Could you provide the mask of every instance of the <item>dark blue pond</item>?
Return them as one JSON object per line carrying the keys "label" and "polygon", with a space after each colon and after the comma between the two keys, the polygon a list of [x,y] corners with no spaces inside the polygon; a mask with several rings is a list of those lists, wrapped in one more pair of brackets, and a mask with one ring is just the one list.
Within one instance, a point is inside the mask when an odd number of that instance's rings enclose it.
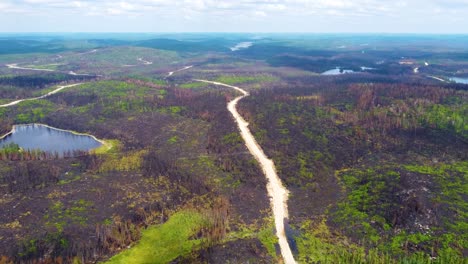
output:
{"label": "dark blue pond", "polygon": [[0,140],[0,149],[5,145],[12,143],[18,144],[21,148],[25,149],[34,150],[39,149],[48,152],[56,152],[61,155],[68,151],[88,151],[103,145],[91,136],[85,135],[78,135],[70,132],[52,128],[44,125],[36,124],[29,124],[27,125],[18,125],[14,126],[12,133],[4,138]]}

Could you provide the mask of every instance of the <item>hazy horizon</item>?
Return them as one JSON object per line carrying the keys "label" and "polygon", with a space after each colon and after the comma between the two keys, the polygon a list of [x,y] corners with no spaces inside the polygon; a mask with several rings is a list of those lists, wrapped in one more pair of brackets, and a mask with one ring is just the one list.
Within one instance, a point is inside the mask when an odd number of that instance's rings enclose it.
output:
{"label": "hazy horizon", "polygon": [[274,0],[256,1],[246,0],[234,1],[198,0],[172,1],[160,0],[111,1],[107,0],[90,1],[86,0],[76,1],[54,0],[22,0],[18,1],[0,0],[0,32],[9,33],[150,33],[299,33],[330,33],[359,34],[364,33],[387,34],[467,34],[468,14],[468,0],[388,1],[366,0],[321,0],[317,1],[299,0]]}

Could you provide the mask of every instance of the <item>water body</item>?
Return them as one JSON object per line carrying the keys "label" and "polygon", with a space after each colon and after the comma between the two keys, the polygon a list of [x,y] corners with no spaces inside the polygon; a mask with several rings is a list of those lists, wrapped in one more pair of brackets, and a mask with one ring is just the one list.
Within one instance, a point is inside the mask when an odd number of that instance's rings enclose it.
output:
{"label": "water body", "polygon": [[467,84],[468,84],[468,78],[452,77],[450,77],[449,80],[456,83]]}
{"label": "water body", "polygon": [[230,48],[232,52],[233,51],[237,51],[239,50],[248,48],[252,46],[253,44],[253,42],[243,42],[239,43],[235,46]]}
{"label": "water body", "polygon": [[97,148],[103,144],[95,138],[88,135],[75,134],[71,132],[50,127],[45,125],[37,124],[29,124],[27,125],[15,125],[13,128],[12,133],[0,139],[0,148],[8,144],[13,143],[17,144],[22,148],[26,150],[34,150],[39,149],[43,151],[57,153],[61,156],[68,151],[88,151]]}
{"label": "water body", "polygon": [[355,73],[353,72],[355,71],[351,70],[342,69],[338,67],[337,68],[326,71],[320,74],[323,75],[337,75],[349,73]]}

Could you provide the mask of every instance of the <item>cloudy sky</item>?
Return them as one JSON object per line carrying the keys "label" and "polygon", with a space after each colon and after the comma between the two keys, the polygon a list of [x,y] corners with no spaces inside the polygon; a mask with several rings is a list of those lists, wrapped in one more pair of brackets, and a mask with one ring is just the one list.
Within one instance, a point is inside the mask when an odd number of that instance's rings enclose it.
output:
{"label": "cloudy sky", "polygon": [[125,1],[115,0],[78,0],[74,1],[60,0],[0,0],[0,32],[373,32],[406,33],[468,33],[468,0],[129,0]]}

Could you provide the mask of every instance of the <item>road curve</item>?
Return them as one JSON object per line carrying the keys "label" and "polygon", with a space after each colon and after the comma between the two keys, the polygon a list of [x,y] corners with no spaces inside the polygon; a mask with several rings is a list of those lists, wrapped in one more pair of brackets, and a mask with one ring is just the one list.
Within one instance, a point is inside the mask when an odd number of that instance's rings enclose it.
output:
{"label": "road curve", "polygon": [[56,71],[51,69],[47,69],[31,68],[17,66],[19,65],[15,63],[16,64],[6,64],[5,66],[11,69],[29,70],[34,71],[43,71],[50,72],[54,72]]}
{"label": "road curve", "polygon": [[82,76],[99,77],[103,75],[99,75],[85,74],[76,73],[73,71],[67,71],[69,72],[55,70],[51,69],[46,69],[30,68],[17,66],[19,65],[15,63],[16,64],[6,64],[4,65],[10,69],[28,70],[35,71],[36,71],[55,72],[67,74],[75,76]]}
{"label": "road curve", "polygon": [[141,62],[145,65],[149,65],[153,64],[153,62],[145,60],[142,58],[138,58],[137,60]]}
{"label": "road curve", "polygon": [[195,79],[195,81],[203,82],[227,87],[232,88],[243,94],[237,97],[229,102],[227,107],[228,109],[235,119],[247,147],[250,152],[260,164],[265,175],[268,180],[267,188],[274,216],[276,230],[276,234],[279,240],[279,244],[282,256],[285,264],[292,264],[296,263],[293,256],[291,249],[288,243],[285,231],[284,219],[288,219],[288,211],[287,207],[288,193],[287,189],[283,186],[281,181],[277,174],[273,161],[267,157],[248,128],[248,124],[237,111],[236,107],[238,102],[245,97],[249,96],[248,92],[238,87],[218,82],[209,81],[205,80]]}
{"label": "road curve", "polygon": [[42,99],[49,96],[54,94],[62,90],[67,88],[72,87],[83,84],[81,83],[75,83],[77,84],[73,84],[62,86],[60,86],[56,89],[44,95],[38,97],[22,99],[11,102],[6,104],[0,105],[0,109],[2,107],[7,107],[15,105],[20,103],[24,101],[28,101]]}

